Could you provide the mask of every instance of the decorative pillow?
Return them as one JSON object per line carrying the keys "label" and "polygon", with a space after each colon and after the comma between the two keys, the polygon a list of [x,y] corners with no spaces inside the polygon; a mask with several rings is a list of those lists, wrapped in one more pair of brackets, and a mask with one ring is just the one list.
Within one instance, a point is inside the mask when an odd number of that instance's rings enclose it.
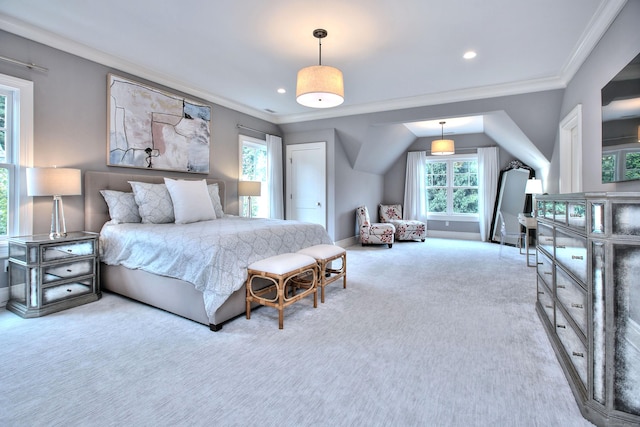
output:
{"label": "decorative pillow", "polygon": [[111,219],[110,223],[116,224],[123,223],[140,223],[141,219],[137,205],[133,193],[110,190],[100,190],[100,192],[107,204]]}
{"label": "decorative pillow", "polygon": [[176,180],[164,178],[165,184],[172,200],[175,219],[175,223],[182,224],[216,219],[216,215],[208,191],[207,185],[205,180]]}
{"label": "decorative pillow", "polygon": [[129,181],[132,188],[136,203],[137,203],[142,223],[171,223],[175,220],[172,201],[169,193],[165,184],[157,184]]}
{"label": "decorative pillow", "polygon": [[208,192],[212,202],[215,212],[216,218],[223,218],[224,214],[221,202],[219,195],[219,187],[217,183],[213,184],[209,184],[207,187]]}

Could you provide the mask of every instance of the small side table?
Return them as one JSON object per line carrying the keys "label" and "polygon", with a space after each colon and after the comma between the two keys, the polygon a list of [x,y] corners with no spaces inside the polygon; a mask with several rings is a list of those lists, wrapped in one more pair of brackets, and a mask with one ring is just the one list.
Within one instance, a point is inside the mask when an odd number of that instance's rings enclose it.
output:
{"label": "small side table", "polygon": [[537,265],[530,263],[530,255],[536,255],[536,253],[530,254],[529,251],[530,244],[529,243],[530,235],[530,231],[532,231],[533,236],[536,237],[537,227],[537,222],[535,217],[527,216],[521,214],[517,217],[519,222],[525,229],[525,252],[527,260],[527,266],[531,267],[535,267]]}
{"label": "small side table", "polygon": [[27,318],[39,317],[100,299],[98,253],[98,234],[87,232],[69,232],[65,238],[51,239],[48,234],[14,237],[8,238],[9,252],[9,274],[10,296],[6,309]]}

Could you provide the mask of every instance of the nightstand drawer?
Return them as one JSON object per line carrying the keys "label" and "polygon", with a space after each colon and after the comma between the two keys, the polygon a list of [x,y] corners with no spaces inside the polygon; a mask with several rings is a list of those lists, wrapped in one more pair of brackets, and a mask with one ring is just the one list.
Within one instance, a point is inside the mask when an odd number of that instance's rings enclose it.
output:
{"label": "nightstand drawer", "polygon": [[72,242],[61,244],[43,245],[41,255],[42,262],[49,262],[61,259],[84,256],[90,256],[96,254],[95,240],[83,240],[85,241]]}
{"label": "nightstand drawer", "polygon": [[73,282],[55,286],[47,287],[42,290],[42,305],[46,305],[54,303],[94,292],[94,278],[90,278],[82,281]]}
{"label": "nightstand drawer", "polygon": [[43,275],[42,279],[43,283],[50,283],[58,280],[65,279],[87,275],[94,275],[94,270],[95,262],[93,258],[89,258],[82,260],[60,264],[56,264],[43,267]]}

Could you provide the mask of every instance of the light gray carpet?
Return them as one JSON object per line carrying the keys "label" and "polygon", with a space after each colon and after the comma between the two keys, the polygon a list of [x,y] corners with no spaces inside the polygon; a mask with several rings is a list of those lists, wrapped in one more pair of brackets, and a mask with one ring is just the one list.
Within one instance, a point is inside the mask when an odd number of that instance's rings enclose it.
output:
{"label": "light gray carpet", "polygon": [[100,301],[36,319],[24,319],[0,309],[0,426],[147,426],[305,425],[328,426],[589,426],[580,413],[534,309],[535,294],[535,269],[526,267],[524,256],[512,247],[505,248],[501,259],[496,244],[430,238],[425,242],[398,242],[392,248],[351,246],[348,250],[348,289],[334,283],[327,289],[326,302],[313,309],[310,297],[286,309],[283,330],[278,330],[276,311],[267,307],[254,310],[251,321],[239,317],[215,334],[206,327],[112,294],[105,294]]}

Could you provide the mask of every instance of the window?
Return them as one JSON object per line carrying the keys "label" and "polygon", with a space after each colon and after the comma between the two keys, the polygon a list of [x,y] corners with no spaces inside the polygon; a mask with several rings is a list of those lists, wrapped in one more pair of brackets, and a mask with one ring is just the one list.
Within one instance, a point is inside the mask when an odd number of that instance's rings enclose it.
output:
{"label": "window", "polygon": [[[240,135],[240,149],[241,153],[240,178],[241,181],[258,181],[262,182],[261,189],[261,196],[255,196],[251,197],[251,202],[249,205],[249,197],[240,197],[239,215],[247,217],[256,217],[269,218],[269,200],[267,186],[268,175],[267,164],[267,145],[265,140]],[[249,214],[249,208],[251,204],[251,211]]]}
{"label": "window", "polygon": [[444,158],[439,156],[428,156],[425,176],[429,219],[436,219],[471,220],[477,220],[478,214],[478,167],[476,155],[457,155]]}
{"label": "window", "polygon": [[613,150],[603,152],[602,159],[602,183],[626,180],[640,179],[640,150],[631,148],[623,148],[625,149]]}
{"label": "window", "polygon": [[9,211],[11,193],[10,190],[11,177],[14,172],[14,167],[12,159],[12,146],[9,142],[8,146],[6,141],[12,141],[12,111],[13,99],[12,92],[0,88],[0,236],[5,237],[8,235],[9,219],[10,209]]}
{"label": "window", "polygon": [[25,167],[32,165],[33,131],[33,83],[28,81],[0,74],[0,256],[6,256],[7,249],[6,238],[12,235],[30,235],[32,228],[32,201],[26,195],[24,180]]}

